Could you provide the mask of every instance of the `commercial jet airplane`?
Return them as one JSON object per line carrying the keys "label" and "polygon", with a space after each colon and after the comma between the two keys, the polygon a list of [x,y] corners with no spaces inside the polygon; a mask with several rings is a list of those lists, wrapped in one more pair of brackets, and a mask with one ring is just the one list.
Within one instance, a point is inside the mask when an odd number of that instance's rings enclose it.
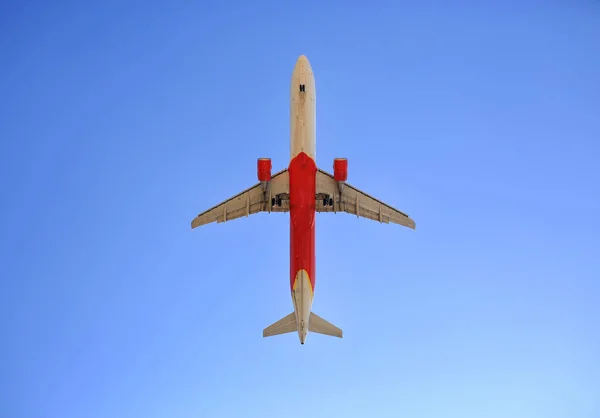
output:
{"label": "commercial jet airplane", "polygon": [[266,337],[298,331],[300,343],[304,344],[308,331],[342,338],[342,330],[317,315],[311,311],[315,286],[315,212],[344,212],[383,223],[393,223],[415,229],[415,222],[406,214],[361,191],[347,183],[348,165],[346,158],[334,158],[333,163],[333,175],[318,168],[315,161],[316,141],[316,95],[314,75],[308,59],[302,55],[296,62],[291,81],[290,122],[290,159],[288,168],[271,175],[271,158],[259,158],[257,162],[257,174],[259,183],[197,216],[191,223],[191,229],[214,222],[220,223],[261,212],[290,212],[290,285],[294,311],[288,315],[264,329],[262,337]]}

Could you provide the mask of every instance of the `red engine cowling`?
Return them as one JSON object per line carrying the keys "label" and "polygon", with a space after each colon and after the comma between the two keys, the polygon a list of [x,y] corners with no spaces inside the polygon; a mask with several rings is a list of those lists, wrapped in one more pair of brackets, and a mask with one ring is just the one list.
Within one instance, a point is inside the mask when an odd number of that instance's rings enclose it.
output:
{"label": "red engine cowling", "polygon": [[270,181],[271,177],[271,173],[272,165],[270,158],[259,158],[257,162],[257,174],[259,182],[266,182]]}
{"label": "red engine cowling", "polygon": [[348,162],[346,158],[335,158],[333,166],[334,170],[334,177],[336,181],[341,182],[346,182],[348,175]]}

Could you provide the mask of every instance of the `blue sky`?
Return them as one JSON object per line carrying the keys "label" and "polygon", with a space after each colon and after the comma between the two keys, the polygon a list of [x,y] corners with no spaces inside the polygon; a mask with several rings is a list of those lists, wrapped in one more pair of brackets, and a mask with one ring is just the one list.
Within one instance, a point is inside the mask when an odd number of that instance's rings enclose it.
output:
{"label": "blue sky", "polygon": [[[0,413],[2,417],[437,417],[588,418],[600,416],[600,239],[600,54],[600,2],[582,1],[467,3],[452,7],[444,2],[375,2],[370,6],[344,2],[264,3],[70,2],[4,2],[0,8],[0,180],[1,184]],[[286,215],[265,214],[190,231],[190,220],[199,212],[255,183],[257,157],[271,156],[275,171],[286,166],[289,158],[289,82],[297,56],[307,54],[315,72],[317,88],[317,164],[330,171],[333,157],[349,158],[349,182],[413,216],[417,231],[342,215],[317,216],[317,282],[314,311],[345,330],[342,340],[311,334],[303,347],[295,334],[263,340],[262,329],[293,310],[289,290],[289,221]]]}

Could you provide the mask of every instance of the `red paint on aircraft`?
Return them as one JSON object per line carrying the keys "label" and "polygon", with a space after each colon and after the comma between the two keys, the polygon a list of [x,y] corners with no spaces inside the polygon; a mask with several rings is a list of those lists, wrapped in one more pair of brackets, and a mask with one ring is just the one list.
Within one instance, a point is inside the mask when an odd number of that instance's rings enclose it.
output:
{"label": "red paint on aircraft", "polygon": [[296,277],[298,271],[304,269],[308,274],[313,292],[315,287],[315,207],[316,177],[317,167],[315,161],[305,153],[301,152],[290,161],[289,168],[290,220],[290,287],[293,288]]}
{"label": "red paint on aircraft", "polygon": [[271,180],[271,174],[272,164],[270,158],[259,158],[257,161],[257,177],[260,182],[265,182]]}
{"label": "red paint on aircraft", "polygon": [[348,162],[346,158],[336,158],[335,157],[333,166],[334,170],[334,176],[335,180],[339,182],[342,181],[346,182],[348,175]]}

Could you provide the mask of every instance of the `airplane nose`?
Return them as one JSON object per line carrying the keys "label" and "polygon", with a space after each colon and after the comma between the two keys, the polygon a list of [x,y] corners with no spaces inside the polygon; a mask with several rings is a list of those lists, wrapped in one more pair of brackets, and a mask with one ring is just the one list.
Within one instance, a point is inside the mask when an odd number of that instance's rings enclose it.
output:
{"label": "airplane nose", "polygon": [[307,57],[305,55],[301,55],[297,60],[294,71],[300,73],[308,73],[312,74],[312,69]]}

